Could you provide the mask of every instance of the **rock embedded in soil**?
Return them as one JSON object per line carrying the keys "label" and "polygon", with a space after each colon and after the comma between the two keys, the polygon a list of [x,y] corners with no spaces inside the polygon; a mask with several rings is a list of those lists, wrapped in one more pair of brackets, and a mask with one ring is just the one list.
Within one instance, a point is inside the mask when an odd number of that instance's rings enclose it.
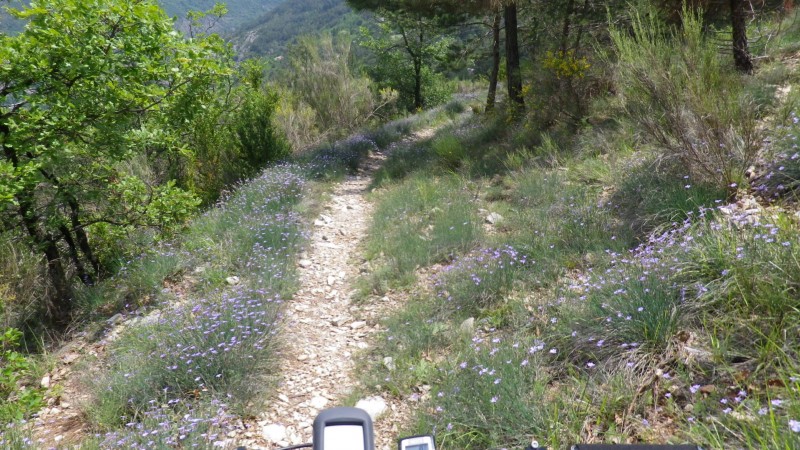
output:
{"label": "rock embedded in soil", "polygon": [[475,318],[471,317],[462,322],[459,327],[459,329],[462,333],[466,335],[470,335],[474,334],[475,328]]}
{"label": "rock embedded in soil", "polygon": [[485,219],[486,223],[493,225],[497,224],[503,221],[504,217],[498,213],[492,212]]}
{"label": "rock embedded in soil", "polygon": [[309,403],[311,407],[312,407],[318,410],[321,410],[325,408],[329,402],[330,401],[326,398],[318,395],[312,398]]}
{"label": "rock embedded in soil", "polygon": [[388,410],[388,406],[386,402],[382,397],[374,396],[375,397],[370,397],[360,400],[356,403],[355,407],[366,411],[373,421],[378,420]]}

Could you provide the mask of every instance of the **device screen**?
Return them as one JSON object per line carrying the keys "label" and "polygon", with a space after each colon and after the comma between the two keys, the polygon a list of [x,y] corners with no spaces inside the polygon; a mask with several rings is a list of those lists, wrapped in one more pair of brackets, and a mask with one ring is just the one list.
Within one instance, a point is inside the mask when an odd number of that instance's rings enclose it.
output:
{"label": "device screen", "polygon": [[407,450],[429,450],[429,448],[427,444],[421,444],[417,445],[414,445],[406,447],[404,448]]}
{"label": "device screen", "polygon": [[[362,426],[358,425],[338,425],[334,426],[326,426],[324,430],[324,439],[323,448],[326,450],[361,450],[365,449],[364,436],[364,431]],[[428,447],[420,447],[419,450],[426,450]]]}

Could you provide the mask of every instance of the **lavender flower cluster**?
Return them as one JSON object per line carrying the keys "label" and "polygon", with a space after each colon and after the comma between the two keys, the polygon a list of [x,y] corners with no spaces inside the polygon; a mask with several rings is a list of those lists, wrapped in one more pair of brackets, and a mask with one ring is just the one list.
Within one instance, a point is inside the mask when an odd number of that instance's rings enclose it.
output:
{"label": "lavender flower cluster", "polygon": [[501,299],[502,294],[511,289],[518,278],[518,272],[536,263],[510,245],[500,247],[494,248],[485,248],[457,258],[450,264],[443,269],[434,282],[438,297],[447,303],[454,305],[457,310],[465,309],[470,311],[476,308],[487,307]]}
{"label": "lavender flower cluster", "polygon": [[800,118],[793,111],[790,116],[790,124],[783,126],[778,126],[774,131],[772,138],[764,143],[773,156],[772,160],[765,164],[765,173],[758,176],[753,185],[754,191],[763,198],[769,200],[774,200],[797,194],[797,190],[800,189],[800,147],[798,147],[798,136],[800,136]]}
{"label": "lavender flower cluster", "polygon": [[[797,234],[790,223],[778,224],[747,211],[736,211],[732,206],[722,206],[716,209],[702,209],[664,233],[651,237],[648,242],[626,254],[608,252],[609,266],[601,270],[589,272],[571,284],[566,294],[550,305],[553,323],[558,321],[557,306],[572,305],[577,309],[592,311],[584,322],[589,325],[571,331],[572,345],[577,348],[592,348],[597,356],[627,359],[630,368],[640,346],[647,344],[646,339],[659,340],[663,346],[672,338],[683,315],[701,309],[722,315],[731,307],[750,309],[746,316],[756,313],[769,315],[771,308],[792,307],[776,302],[755,286],[748,292],[735,288],[736,295],[744,295],[746,299],[731,306],[724,304],[731,294],[725,290],[727,286],[741,286],[752,281],[753,274],[761,274],[765,286],[791,282],[800,278],[796,265],[792,263],[797,257]],[[745,396],[721,400],[721,413],[731,413],[731,405],[742,404]],[[761,272],[767,263],[778,269],[781,280],[772,280]],[[659,326],[664,328],[659,335],[642,332]],[[586,368],[595,367],[595,361],[586,362]],[[720,209],[726,214],[716,214]]]}
{"label": "lavender flower cluster", "polygon": [[235,416],[229,413],[225,405],[217,401],[212,401],[205,409],[197,410],[187,404],[182,410],[174,405],[153,406],[143,413],[140,420],[127,423],[124,430],[94,436],[98,443],[100,449],[139,449],[144,450],[178,448],[197,448],[201,449],[224,448],[230,445],[226,438],[228,431],[235,429]]}
{"label": "lavender flower cluster", "polygon": [[[198,419],[192,412],[191,403],[196,400],[212,401],[216,398],[225,398],[232,401],[245,400],[263,383],[260,377],[274,350],[274,339],[278,332],[283,292],[294,282],[293,261],[305,234],[300,231],[300,217],[292,211],[293,205],[301,198],[305,181],[298,167],[286,165],[272,168],[259,177],[242,186],[215,211],[209,213],[230,226],[227,237],[214,245],[249,246],[244,252],[230,252],[242,256],[232,264],[243,281],[239,285],[210,292],[201,298],[191,299],[177,305],[164,305],[160,316],[128,332],[112,350],[112,373],[105,389],[113,398],[115,391],[127,394],[122,420],[129,422],[126,431],[106,434],[101,438],[107,448],[153,448],[151,441],[167,446],[188,446],[181,443],[186,435],[194,439],[201,430],[220,425],[218,414],[209,419]],[[196,248],[193,260],[204,260],[207,248]],[[216,436],[203,432],[198,442],[212,442]],[[176,414],[184,408],[187,412]]]}

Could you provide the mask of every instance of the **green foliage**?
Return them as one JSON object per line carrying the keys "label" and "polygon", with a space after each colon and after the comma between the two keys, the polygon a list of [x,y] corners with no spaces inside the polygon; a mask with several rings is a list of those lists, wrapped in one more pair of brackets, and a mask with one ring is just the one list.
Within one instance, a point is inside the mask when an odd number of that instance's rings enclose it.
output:
{"label": "green foliage", "polygon": [[[134,2],[57,0],[31,3],[30,7],[11,11],[13,15],[29,22],[23,33],[12,37],[0,35],[0,77],[5,81],[0,92],[4,104],[0,112],[0,159],[7,175],[0,179],[3,202],[0,206],[0,219],[5,226],[26,233],[33,249],[47,254],[49,275],[53,283],[57,321],[68,321],[70,288],[59,245],[68,246],[72,266],[86,284],[102,273],[86,229],[100,223],[127,230],[143,227],[170,229],[181,223],[197,204],[194,198],[168,182],[165,168],[188,152],[180,141],[181,130],[207,102],[216,83],[230,74],[228,52],[220,38],[211,35],[185,39],[173,29],[173,23],[152,0]],[[149,181],[127,170],[129,161],[144,153],[159,169]]]}
{"label": "green foliage", "polygon": [[744,93],[744,84],[739,74],[720,56],[716,43],[706,36],[699,13],[685,8],[680,30],[668,29],[653,14],[646,16],[634,15],[633,32],[621,29],[612,30],[612,37],[617,57],[616,70],[617,85],[624,100],[627,115],[642,131],[642,136],[663,150],[665,158],[679,161],[694,178],[707,180],[732,192],[730,186],[742,182],[745,171],[753,161],[760,141],[756,126],[756,107]]}
{"label": "green foliage", "polygon": [[0,387],[0,421],[5,422],[21,419],[36,411],[44,405],[43,392],[39,387],[18,386],[30,373],[32,369],[32,363],[22,354],[17,351],[17,347],[22,337],[22,333],[14,328],[7,328],[0,336]]}
{"label": "green foliage", "polygon": [[437,65],[445,56],[453,41],[438,25],[437,20],[412,14],[381,10],[389,18],[379,24],[379,32],[374,32],[363,26],[361,30],[362,36],[361,44],[375,53],[377,61],[368,71],[382,89],[387,87],[399,93],[398,106],[406,111],[418,111],[424,108],[429,108],[446,102],[452,93],[447,86],[443,77],[436,72]]}
{"label": "green foliage", "polygon": [[448,168],[453,169],[457,168],[465,158],[466,154],[466,150],[460,141],[454,136],[450,135],[446,135],[435,139],[431,144],[431,147],[441,164]]}

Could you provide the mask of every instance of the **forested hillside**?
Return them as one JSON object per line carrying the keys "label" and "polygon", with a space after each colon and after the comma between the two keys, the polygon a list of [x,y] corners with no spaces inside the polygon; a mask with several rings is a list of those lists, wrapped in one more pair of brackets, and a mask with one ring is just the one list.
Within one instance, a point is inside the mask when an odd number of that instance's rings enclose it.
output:
{"label": "forested hillside", "polygon": [[327,31],[335,32],[339,30],[344,30],[356,35],[360,26],[364,24],[365,18],[361,15],[354,13],[344,0],[298,0],[286,2],[267,13],[261,15],[242,26],[233,40],[239,54],[243,57],[263,56],[270,57],[280,56],[284,54],[288,45],[299,36]]}
{"label": "forested hillside", "polygon": [[371,415],[378,449],[394,448],[402,435],[430,435],[439,450],[565,449],[576,443],[696,445],[706,449],[800,449],[800,10],[792,0],[425,0],[230,1],[228,18],[209,2],[160,2],[156,0],[35,0],[11,13],[28,25],[15,33],[0,33],[0,449],[251,449],[303,448],[320,410],[353,405]]}
{"label": "forested hillside", "polygon": [[252,18],[263,15],[269,11],[283,3],[287,3],[287,0],[229,0],[220,2],[215,0],[161,0],[159,2],[168,14],[175,17],[184,18],[189,11],[206,11],[211,9],[216,3],[223,3],[229,12],[219,21],[219,27],[216,31],[229,36],[244,24],[252,20]]}

